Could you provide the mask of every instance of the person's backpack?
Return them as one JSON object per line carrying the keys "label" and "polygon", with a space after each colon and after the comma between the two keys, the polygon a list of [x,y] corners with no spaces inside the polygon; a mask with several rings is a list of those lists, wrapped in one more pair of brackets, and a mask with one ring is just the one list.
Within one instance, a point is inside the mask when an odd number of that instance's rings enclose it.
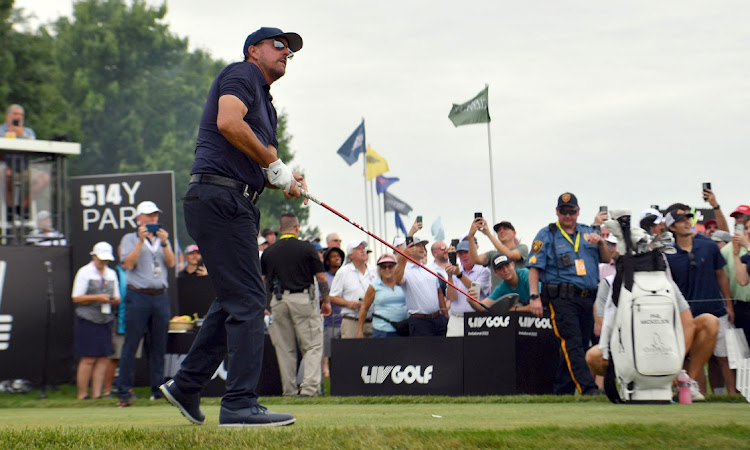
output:
{"label": "person's backpack", "polygon": [[630,234],[629,214],[607,222],[607,227],[618,239],[618,250],[623,250],[616,264],[617,272],[613,285],[613,299],[617,312],[609,344],[610,361],[605,382],[605,390],[610,400],[616,403],[634,402],[667,403],[672,400],[672,382],[682,368],[685,352],[684,338],[675,291],[676,287],[669,279],[666,272],[666,263],[660,251],[655,250],[636,253],[635,240],[644,237],[640,229]]}

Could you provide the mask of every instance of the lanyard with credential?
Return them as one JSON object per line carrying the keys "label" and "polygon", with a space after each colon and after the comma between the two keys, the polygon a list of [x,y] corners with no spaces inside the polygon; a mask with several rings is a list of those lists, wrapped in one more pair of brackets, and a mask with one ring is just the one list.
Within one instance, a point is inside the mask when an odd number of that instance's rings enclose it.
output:
{"label": "lanyard with credential", "polygon": [[580,231],[577,231],[575,244],[571,238],[565,231],[561,226],[559,220],[556,223],[557,227],[560,231],[562,235],[574,248],[574,252],[577,254],[579,249],[580,239]]}

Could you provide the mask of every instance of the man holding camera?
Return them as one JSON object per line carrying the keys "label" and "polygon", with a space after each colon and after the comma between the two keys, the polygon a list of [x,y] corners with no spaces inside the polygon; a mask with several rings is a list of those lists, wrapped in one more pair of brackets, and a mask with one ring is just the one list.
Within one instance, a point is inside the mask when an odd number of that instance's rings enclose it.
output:
{"label": "man holding camera", "polygon": [[[599,283],[599,262],[608,262],[611,258],[609,246],[593,228],[576,223],[580,212],[576,196],[567,192],[559,196],[556,209],[558,220],[539,231],[533,243],[532,252],[527,264],[529,272],[530,311],[539,318],[543,313],[543,304],[548,305],[556,334],[560,341],[561,355],[554,383],[554,392],[558,395],[573,394],[575,390],[584,395],[598,395],[599,391],[585,360],[585,354],[593,328],[593,305]],[[538,281],[542,282],[541,293]]]}
{"label": "man holding camera", "polygon": [[6,109],[6,122],[0,126],[0,137],[11,138],[34,140],[36,139],[35,133],[33,129],[24,126],[25,113],[23,107],[17,104],[13,104]]}
{"label": "man holding camera", "polygon": [[[404,288],[406,305],[409,313],[409,333],[410,337],[423,336],[445,336],[447,331],[448,315],[448,310],[445,299],[438,282],[438,278],[408,260],[399,253],[397,257],[397,265],[395,271],[395,282]],[[397,247],[414,260],[421,261],[426,255],[426,247],[427,241],[408,235],[405,241],[398,241]]]}
{"label": "man holding camera", "polygon": [[[481,265],[490,269],[492,262],[498,255],[503,254],[509,257],[515,264],[516,268],[523,268],[529,253],[528,246],[516,242],[516,232],[514,226],[508,221],[502,221],[494,225],[493,229],[496,235],[491,232],[485,219],[481,217],[476,217],[472,223],[469,233],[469,253],[473,262]],[[484,233],[494,246],[493,250],[488,251],[483,254],[479,254],[475,238],[477,231]],[[493,290],[504,280],[493,271],[491,274],[491,286]]]}
{"label": "man holding camera", "polygon": [[161,211],[153,201],[143,201],[137,205],[136,213],[137,231],[123,236],[120,243],[120,254],[121,264],[127,273],[126,318],[126,334],[120,361],[119,384],[119,407],[126,407],[132,405],[132,390],[134,383],[134,359],[139,343],[147,328],[150,336],[148,343],[152,399],[163,398],[159,388],[164,379],[164,356],[166,352],[168,325],[171,315],[169,297],[167,293],[168,282],[167,271],[175,266],[175,256],[168,242],[169,233],[159,225],[159,215]]}
{"label": "man holding camera", "polygon": [[201,258],[201,254],[197,245],[193,244],[186,247],[184,251],[186,265],[184,269],[178,273],[178,277],[182,278],[185,277],[196,277],[209,275]]}

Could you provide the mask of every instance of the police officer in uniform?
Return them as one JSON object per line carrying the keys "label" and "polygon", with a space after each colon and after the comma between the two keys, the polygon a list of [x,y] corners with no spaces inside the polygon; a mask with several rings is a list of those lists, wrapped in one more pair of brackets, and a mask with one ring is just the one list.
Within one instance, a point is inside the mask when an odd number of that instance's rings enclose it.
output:
{"label": "police officer in uniform", "polygon": [[[554,383],[554,393],[560,395],[573,394],[575,390],[584,395],[594,395],[600,393],[585,361],[585,354],[593,327],[593,305],[596,295],[599,278],[598,263],[610,261],[610,250],[605,241],[590,227],[576,223],[580,212],[576,196],[567,192],[559,196],[556,209],[558,220],[539,231],[533,243],[532,252],[527,264],[529,271],[530,309],[533,314],[540,318],[543,313],[543,304],[548,305],[555,332],[560,341],[561,357]],[[542,285],[540,293],[539,284],[541,279]]]}
{"label": "police officer in uniform", "polygon": [[[261,261],[262,271],[268,291],[273,293],[269,307],[274,319],[267,328],[275,349],[279,366],[284,396],[316,396],[320,390],[322,365],[323,327],[317,304],[317,293],[313,280],[317,278],[321,294],[320,312],[325,316],[330,315],[331,309],[327,279],[323,265],[313,245],[309,242],[299,240],[299,221],[294,213],[288,212],[281,215],[279,230],[281,234],[275,244],[269,247],[263,254]],[[297,386],[297,351],[298,345],[303,358],[304,374],[301,384]]]}
{"label": "police officer in uniform", "polygon": [[218,74],[210,88],[200,123],[190,183],[184,198],[185,223],[189,233],[199,247],[217,296],[210,308],[190,350],[174,378],[160,387],[169,402],[194,424],[202,424],[206,419],[200,408],[200,394],[226,356],[228,360],[226,392],[221,402],[219,427],[290,425],[296,420],[291,414],[274,413],[259,405],[255,390],[261,373],[264,344],[264,317],[266,294],[261,275],[257,237],[260,227],[260,213],[256,203],[264,187],[281,188],[287,198],[301,196],[298,184],[304,189],[308,189],[301,175],[292,171],[278,158],[277,117],[270,92],[270,85],[284,75],[291,53],[302,49],[302,39],[297,33],[285,33],[277,28],[263,27],[248,35],[243,45],[243,61],[229,64]]}

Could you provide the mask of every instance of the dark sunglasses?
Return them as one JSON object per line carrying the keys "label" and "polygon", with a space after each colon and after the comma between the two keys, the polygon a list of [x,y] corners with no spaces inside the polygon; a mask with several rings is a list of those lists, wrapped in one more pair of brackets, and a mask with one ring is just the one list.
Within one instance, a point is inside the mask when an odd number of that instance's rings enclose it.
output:
{"label": "dark sunglasses", "polygon": [[571,216],[576,214],[577,212],[577,210],[573,209],[560,209],[558,210],[561,215],[569,215]]}
{"label": "dark sunglasses", "polygon": [[694,269],[697,268],[697,263],[695,259],[695,255],[691,252],[688,253],[690,265],[690,267]]}
{"label": "dark sunglasses", "polygon": [[386,270],[394,269],[395,267],[395,265],[393,264],[380,264],[379,267],[381,269],[388,269]]}
{"label": "dark sunglasses", "polygon": [[[280,51],[286,49],[284,48],[289,48],[289,46],[283,42],[279,40],[274,39],[272,42],[275,49],[280,50]],[[289,49],[289,54],[287,58],[289,59],[293,58],[294,52]]]}

